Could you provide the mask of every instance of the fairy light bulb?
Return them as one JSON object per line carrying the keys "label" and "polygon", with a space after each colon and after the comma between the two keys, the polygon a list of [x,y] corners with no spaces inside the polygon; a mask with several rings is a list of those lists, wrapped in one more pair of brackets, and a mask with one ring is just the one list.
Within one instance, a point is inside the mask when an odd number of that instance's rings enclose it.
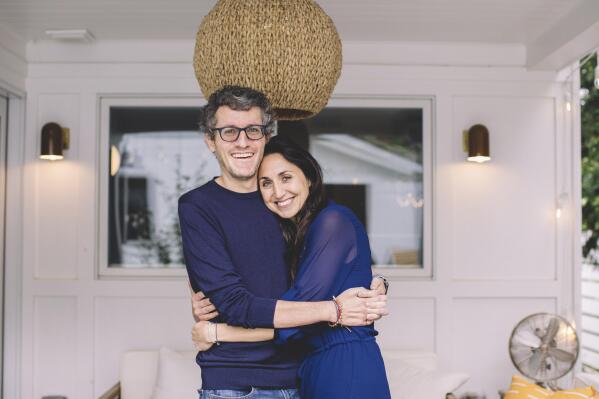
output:
{"label": "fairy light bulb", "polygon": [[567,200],[568,200],[568,194],[564,192],[560,194],[557,200],[555,213],[556,219],[560,219],[562,215],[564,206],[565,205]]}

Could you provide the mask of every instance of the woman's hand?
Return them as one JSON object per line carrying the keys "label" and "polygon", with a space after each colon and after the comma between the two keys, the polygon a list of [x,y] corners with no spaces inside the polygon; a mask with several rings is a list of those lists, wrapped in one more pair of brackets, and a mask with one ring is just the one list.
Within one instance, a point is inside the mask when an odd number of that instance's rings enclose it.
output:
{"label": "woman's hand", "polygon": [[214,344],[214,342],[210,342],[210,335],[209,330],[211,323],[207,321],[198,321],[192,329],[192,340],[196,349],[199,351],[205,351],[211,348]]}
{"label": "woman's hand", "polygon": [[388,314],[388,310],[386,306],[387,299],[386,295],[381,295],[376,291],[358,287],[356,288],[351,288],[345,291],[336,298],[341,308],[341,318],[340,322],[344,325],[349,326],[362,326],[372,324],[373,321],[379,319],[383,316]]}

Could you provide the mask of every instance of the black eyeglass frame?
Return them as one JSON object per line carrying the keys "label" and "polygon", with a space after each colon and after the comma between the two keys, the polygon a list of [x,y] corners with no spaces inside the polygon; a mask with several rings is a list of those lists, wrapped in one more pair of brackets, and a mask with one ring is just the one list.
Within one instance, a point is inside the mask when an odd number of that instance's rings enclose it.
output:
{"label": "black eyeglass frame", "polygon": [[[222,140],[226,142],[234,142],[238,140],[240,135],[243,130],[248,140],[256,141],[262,139],[266,134],[267,125],[251,124],[253,125],[248,125],[242,128],[235,126],[226,126],[218,128],[212,128],[208,130],[214,134],[215,130],[217,132]],[[224,139],[221,131],[225,129],[236,129],[237,133],[234,139],[230,140]],[[251,138],[248,134],[246,130],[253,127],[259,127],[262,134],[259,138]]]}

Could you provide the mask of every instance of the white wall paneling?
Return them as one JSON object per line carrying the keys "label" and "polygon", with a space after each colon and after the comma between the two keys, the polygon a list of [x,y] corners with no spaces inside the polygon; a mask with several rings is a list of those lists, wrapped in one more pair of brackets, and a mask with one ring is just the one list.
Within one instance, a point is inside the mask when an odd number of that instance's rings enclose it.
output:
{"label": "white wall paneling", "polygon": [[395,310],[391,315],[376,323],[376,328],[383,333],[377,339],[380,345],[385,348],[394,349],[425,350],[435,352],[435,329],[437,315],[435,303],[437,298],[404,298],[392,296],[389,300],[389,307]]}
{"label": "white wall paneling", "polygon": [[33,312],[33,327],[35,332],[33,346],[33,376],[34,380],[40,382],[33,387],[33,397],[37,398],[47,395],[62,395],[73,398],[78,397],[76,386],[78,380],[72,377],[77,375],[77,338],[79,333],[77,323],[77,297],[63,297],[59,296],[49,297],[36,296],[32,299],[34,303]]}
{"label": "white wall paneling", "polygon": [[[80,133],[79,125],[80,115],[79,104],[80,94],[56,94],[40,94],[37,98],[37,122],[34,131],[40,132],[43,125],[49,122],[55,122],[64,127],[70,128],[72,138],[69,149],[65,151],[66,162],[52,162],[37,160],[34,166],[36,177],[36,193],[33,206],[36,224],[33,229],[35,239],[31,244],[36,250],[32,252],[35,257],[34,276],[39,279],[77,279],[78,252],[77,248],[79,223],[64,223],[65,219],[77,218],[77,210],[81,201],[79,197],[80,167],[76,161],[78,157],[78,144]],[[39,133],[36,149],[39,151]]]}
{"label": "white wall paneling", "polygon": [[[520,298],[514,297],[482,298],[455,298],[453,302],[454,310],[453,341],[453,365],[456,369],[468,370],[472,378],[462,390],[478,392],[484,391],[487,397],[491,398],[498,397],[496,392],[489,391],[489,387],[507,387],[509,383],[509,376],[515,373],[507,350],[509,338],[514,327],[521,319],[530,314],[540,312],[546,312],[553,313],[557,311],[555,299],[550,297],[544,298]],[[476,367],[483,362],[485,367]]]}
{"label": "white wall paneling", "polygon": [[[507,332],[526,314],[544,310],[556,311],[569,317],[576,314],[572,269],[575,264],[577,231],[572,226],[578,193],[573,188],[576,157],[563,110],[563,85],[555,72],[532,72],[516,66],[525,63],[520,50],[498,48],[513,55],[510,61],[493,68],[474,63],[477,51],[470,47],[449,47],[438,54],[464,55],[470,66],[452,66],[431,58],[426,66],[397,64],[398,60],[369,60],[378,48],[372,44],[348,44],[352,62],[345,65],[334,98],[401,98],[432,99],[434,154],[432,253],[433,278],[412,281],[396,279],[391,282],[390,317],[378,323],[382,347],[435,350],[443,367],[472,373],[469,387],[485,391],[489,398],[508,383],[513,370],[507,352]],[[161,278],[97,279],[99,192],[99,106],[101,97],[199,97],[199,90],[191,65],[191,53],[173,63],[153,62],[135,51],[130,59],[116,43],[118,63],[108,57],[111,43],[99,43],[104,55],[90,54],[85,58],[61,46],[62,61],[37,46],[29,49],[38,59],[29,65],[27,81],[27,125],[22,166],[22,270],[21,399],[35,399],[55,388],[72,398],[91,399],[116,382],[119,357],[123,350],[167,346],[189,348],[190,315],[186,280]],[[53,119],[71,129],[73,146],[63,163],[43,163],[37,160],[41,124]],[[461,149],[461,132],[475,122],[488,125],[491,135],[491,164],[467,165]],[[39,345],[55,342],[74,365],[68,381],[59,375],[55,386],[51,358],[60,355]],[[557,194],[568,193],[565,215],[556,223],[555,214]],[[66,324],[45,331],[36,327],[54,316]],[[413,44],[409,51],[425,53],[430,46]],[[70,326],[69,346],[61,342],[65,326]],[[168,54],[168,43],[157,44]],[[47,310],[45,317],[35,309]]]}
{"label": "white wall paneling", "polygon": [[554,102],[552,98],[536,97],[473,97],[454,97],[453,104],[454,153],[457,160],[463,157],[462,142],[459,132],[477,123],[483,123],[490,130],[491,162],[481,165],[462,162],[453,164],[452,172],[455,176],[452,187],[453,201],[452,211],[454,219],[452,237],[459,237],[453,255],[453,274],[455,279],[513,279],[555,279],[557,271],[555,206],[558,195],[556,185],[556,135]]}

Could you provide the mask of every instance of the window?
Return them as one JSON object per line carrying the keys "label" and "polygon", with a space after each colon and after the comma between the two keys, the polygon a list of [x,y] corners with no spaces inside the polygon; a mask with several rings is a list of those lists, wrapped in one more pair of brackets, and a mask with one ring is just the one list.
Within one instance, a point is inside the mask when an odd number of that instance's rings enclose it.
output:
{"label": "window", "polygon": [[[374,265],[390,276],[431,277],[432,154],[431,99],[335,99],[316,117],[299,121],[281,121],[278,126],[279,134],[287,136],[311,151],[323,167],[326,189],[331,199],[352,209],[365,226],[369,235]],[[178,226],[177,199],[183,193],[220,174],[218,164],[205,145],[197,127],[201,103],[199,99],[158,99],[102,98],[101,103],[101,168],[100,251],[99,264],[100,276],[176,276],[185,274]]]}
{"label": "window", "polygon": [[181,194],[204,183],[219,173],[218,165],[212,154],[206,147],[198,128],[201,99],[147,99],[105,98],[101,100],[102,124],[101,219],[101,233],[100,275],[184,275],[184,263],[181,248],[177,209],[177,200]]}
{"label": "window", "polygon": [[321,164],[329,197],[353,210],[365,226],[369,236],[373,263],[378,268],[385,268],[384,273],[391,276],[431,277],[431,233],[432,197],[431,193],[432,161],[431,100],[377,99],[337,99],[331,101],[326,109],[313,118],[297,121],[282,121],[279,125],[279,134],[288,136],[309,150]]}

